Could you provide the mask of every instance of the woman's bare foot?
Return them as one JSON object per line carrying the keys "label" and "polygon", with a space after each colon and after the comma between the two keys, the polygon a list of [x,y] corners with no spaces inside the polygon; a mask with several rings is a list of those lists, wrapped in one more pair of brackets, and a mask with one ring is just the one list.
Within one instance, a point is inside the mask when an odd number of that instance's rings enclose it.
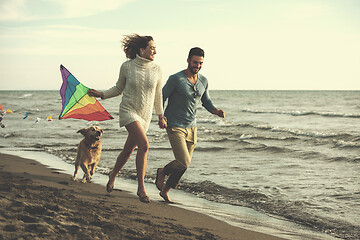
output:
{"label": "woman's bare foot", "polygon": [[115,176],[113,176],[113,172],[111,170],[109,173],[109,179],[107,184],[106,187],[107,192],[109,193],[113,191],[115,179],[116,178],[116,174]]}
{"label": "woman's bare foot", "polygon": [[144,203],[150,203],[150,200],[146,193],[145,191],[144,193],[144,191],[140,193],[138,190],[137,195],[138,196],[140,201]]}

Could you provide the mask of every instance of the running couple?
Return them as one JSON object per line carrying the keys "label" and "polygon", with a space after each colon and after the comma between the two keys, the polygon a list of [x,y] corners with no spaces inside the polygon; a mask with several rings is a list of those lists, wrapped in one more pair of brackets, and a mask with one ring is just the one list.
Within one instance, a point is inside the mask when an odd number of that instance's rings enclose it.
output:
{"label": "running couple", "polygon": [[[171,203],[169,192],[171,188],[175,188],[188,167],[197,141],[196,116],[197,106],[201,101],[204,107],[211,113],[223,118],[225,117],[225,112],[216,108],[211,101],[208,90],[208,81],[204,76],[198,73],[202,66],[204,58],[204,51],[199,48],[191,48],[187,60],[188,68],[170,76],[163,89],[161,80],[162,76],[160,67],[153,62],[156,52],[156,46],[151,36],[142,36],[134,35],[125,36],[122,42],[124,52],[129,60],[123,63],[120,69],[119,78],[115,86],[103,92],[92,89],[88,90],[90,95],[104,99],[110,98],[123,94],[119,112],[120,127],[124,126],[129,133],[124,146],[118,157],[113,169],[109,174],[109,180],[106,186],[108,193],[113,190],[115,179],[121,169],[129,159],[137,146],[136,163],[138,186],[137,194],[140,201],[147,203],[151,202],[145,190],[144,179],[147,166],[147,154],[149,150],[149,144],[146,134],[151,120],[153,105],[159,120],[158,124],[161,129],[166,129],[175,158],[176,159],[157,171],[156,186],[160,191],[160,195],[166,202]],[[163,106],[167,99],[168,101],[164,115]],[[166,175],[168,178],[165,185]]]}

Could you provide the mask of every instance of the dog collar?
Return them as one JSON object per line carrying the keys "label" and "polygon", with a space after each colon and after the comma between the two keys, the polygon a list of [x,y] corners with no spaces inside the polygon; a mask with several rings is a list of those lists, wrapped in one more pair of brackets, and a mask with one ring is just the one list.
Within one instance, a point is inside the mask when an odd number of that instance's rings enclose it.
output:
{"label": "dog collar", "polygon": [[97,149],[98,147],[98,145],[93,147],[91,145],[87,144],[86,145],[87,147],[93,150]]}

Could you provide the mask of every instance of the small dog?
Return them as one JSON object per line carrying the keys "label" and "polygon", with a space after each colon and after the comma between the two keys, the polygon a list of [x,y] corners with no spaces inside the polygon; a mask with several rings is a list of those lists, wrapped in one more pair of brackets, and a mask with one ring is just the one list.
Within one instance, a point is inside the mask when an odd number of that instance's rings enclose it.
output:
{"label": "small dog", "polygon": [[79,168],[80,166],[84,172],[84,175],[82,181],[83,183],[90,182],[91,179],[99,162],[101,155],[102,148],[101,141],[101,135],[103,134],[103,130],[95,125],[90,127],[81,129],[76,133],[80,133],[85,137],[79,144],[77,150],[77,155],[75,163],[75,170],[74,175],[72,179],[76,181]]}

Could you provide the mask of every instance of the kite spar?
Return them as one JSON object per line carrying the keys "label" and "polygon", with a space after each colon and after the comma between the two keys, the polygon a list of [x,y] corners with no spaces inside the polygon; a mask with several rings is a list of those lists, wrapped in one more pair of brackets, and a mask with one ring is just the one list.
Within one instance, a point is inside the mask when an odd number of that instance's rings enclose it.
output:
{"label": "kite spar", "polygon": [[73,118],[78,119],[82,119],[90,121],[101,121],[114,119],[105,109],[95,98],[88,95],[89,88],[80,83],[62,64],[60,69],[62,76],[63,82],[60,90],[60,94],[62,99],[62,110],[59,116],[59,119]]}

